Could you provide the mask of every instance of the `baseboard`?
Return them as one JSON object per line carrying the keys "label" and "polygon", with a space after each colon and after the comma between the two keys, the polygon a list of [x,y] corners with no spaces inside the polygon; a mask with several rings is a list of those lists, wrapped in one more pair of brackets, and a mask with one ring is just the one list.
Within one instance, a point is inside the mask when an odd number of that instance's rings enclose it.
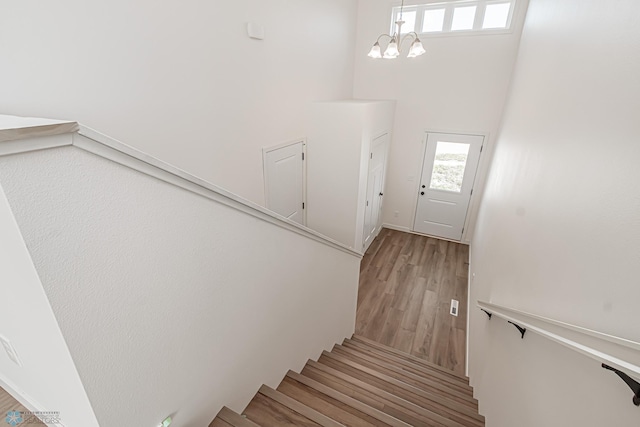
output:
{"label": "baseboard", "polygon": [[407,227],[404,227],[386,223],[383,223],[382,227],[398,231],[400,231],[415,234],[412,230]]}
{"label": "baseboard", "polygon": [[408,233],[423,236],[430,237],[441,240],[449,241],[455,243],[463,244],[469,246],[470,246],[470,242],[462,241],[458,241],[438,236],[430,235],[416,232],[406,227],[399,226],[391,224],[384,223],[382,227],[394,230]]}

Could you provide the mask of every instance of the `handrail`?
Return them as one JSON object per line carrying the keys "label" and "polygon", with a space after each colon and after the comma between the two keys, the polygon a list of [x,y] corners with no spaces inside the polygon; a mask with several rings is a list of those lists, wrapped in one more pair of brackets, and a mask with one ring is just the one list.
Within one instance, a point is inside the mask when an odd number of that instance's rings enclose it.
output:
{"label": "handrail", "polygon": [[640,406],[640,383],[634,380],[623,372],[619,370],[609,366],[603,363],[602,366],[605,369],[612,371],[617,375],[630,387],[634,394],[632,401],[635,406]]}
{"label": "handrail", "polygon": [[477,306],[486,313],[516,324],[530,332],[535,333],[618,370],[627,373],[636,379],[640,379],[640,343],[578,326],[558,321],[500,305],[482,301],[477,301]]}
{"label": "handrail", "polygon": [[[156,178],[265,221],[336,249],[362,259],[362,254],[343,244],[264,208],[237,195],[125,144],[78,123],[58,121],[46,119],[37,119],[0,115],[0,156],[10,155],[71,145]],[[73,135],[69,141],[54,138],[44,139],[40,142],[19,141],[21,139],[69,134]],[[3,125],[3,119],[17,123],[19,126]]]}
{"label": "handrail", "polygon": [[640,379],[640,343],[632,341],[562,322],[496,304],[481,301],[477,301],[477,305],[491,320],[494,315],[506,320],[520,330],[523,340],[527,329],[531,331],[600,362],[603,368],[614,372],[634,391],[633,404],[640,407],[640,384],[623,371],[627,371]]}

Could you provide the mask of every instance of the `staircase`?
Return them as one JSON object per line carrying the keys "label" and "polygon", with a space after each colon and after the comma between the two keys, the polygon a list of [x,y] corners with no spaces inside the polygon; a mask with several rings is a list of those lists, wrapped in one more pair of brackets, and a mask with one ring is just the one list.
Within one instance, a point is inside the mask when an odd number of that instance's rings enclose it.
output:
{"label": "staircase", "polygon": [[342,345],[336,345],[331,352],[324,352],[317,362],[309,361],[300,374],[290,371],[275,390],[263,385],[241,416],[225,407],[218,414],[209,427],[304,426],[325,426],[329,427],[352,426],[447,426],[451,427],[468,426],[484,426],[484,417],[478,414],[478,406],[467,378],[426,361],[359,336],[354,335],[352,339],[345,339]]}

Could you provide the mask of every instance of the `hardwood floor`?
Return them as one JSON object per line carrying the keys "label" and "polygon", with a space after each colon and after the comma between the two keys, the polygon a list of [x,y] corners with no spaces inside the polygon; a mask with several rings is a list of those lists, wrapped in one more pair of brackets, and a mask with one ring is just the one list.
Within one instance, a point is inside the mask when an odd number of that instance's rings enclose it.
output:
{"label": "hardwood floor", "polygon": [[[357,334],[429,361],[463,375],[465,370],[468,263],[469,254],[467,245],[387,229],[383,229],[367,251],[362,261],[359,287],[356,330]],[[455,317],[449,314],[451,299],[459,300],[459,315]]]}
{"label": "hardwood floor", "polygon": [[[11,411],[28,412],[26,408],[19,403],[7,392],[2,388],[0,388],[0,419],[3,423],[8,412]],[[29,421],[30,425],[34,425],[43,426],[46,425],[38,420],[34,422],[30,417]]]}

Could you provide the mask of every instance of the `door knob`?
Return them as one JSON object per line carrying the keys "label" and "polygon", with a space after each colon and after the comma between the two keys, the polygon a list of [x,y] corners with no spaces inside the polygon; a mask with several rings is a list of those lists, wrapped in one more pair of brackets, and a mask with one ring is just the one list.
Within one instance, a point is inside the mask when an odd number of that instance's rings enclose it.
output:
{"label": "door knob", "polygon": [[425,194],[425,193],[424,191],[419,194],[423,195]]}
{"label": "door knob", "polygon": [[381,192],[380,191],[379,196],[383,196],[383,193]]}

